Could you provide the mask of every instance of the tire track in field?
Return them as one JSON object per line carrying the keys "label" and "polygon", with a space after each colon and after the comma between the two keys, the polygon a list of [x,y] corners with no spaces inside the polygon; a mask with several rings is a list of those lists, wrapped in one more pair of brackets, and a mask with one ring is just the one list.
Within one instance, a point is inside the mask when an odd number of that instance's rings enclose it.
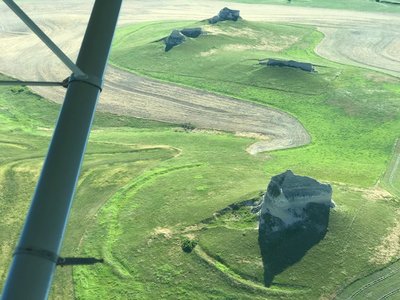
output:
{"label": "tire track in field", "polygon": [[392,162],[389,166],[389,173],[388,182],[390,186],[397,194],[400,198],[400,192],[399,188],[396,187],[394,181],[396,176],[398,176],[400,163],[400,140],[399,138],[396,142],[395,146],[394,151]]}
{"label": "tire track in field", "polygon": [[[393,276],[400,272],[400,268],[397,268],[378,278],[372,281],[367,283],[354,292],[348,299],[353,299],[367,289]],[[384,298],[379,298],[382,299]]]}
{"label": "tire track in field", "polygon": [[400,292],[400,287],[397,288],[387,293],[378,299],[379,300],[389,299],[392,296]]}
{"label": "tire track in field", "polygon": [[128,278],[133,276],[131,272],[113,253],[112,248],[116,243],[122,231],[120,228],[119,217],[120,212],[129,200],[144,186],[156,180],[161,176],[165,176],[173,172],[190,169],[202,166],[202,164],[198,163],[196,164],[189,164],[165,168],[160,167],[149,171],[139,176],[135,179],[127,184],[115,193],[111,198],[106,201],[99,214],[99,223],[105,225],[106,237],[102,249],[105,260],[113,269],[115,271],[124,278]]}
{"label": "tire track in field", "polygon": [[[288,290],[280,289],[275,286],[270,287],[266,287],[263,285],[250,280],[244,278],[226,265],[222,263],[215,259],[210,255],[198,244],[194,249],[194,253],[200,258],[208,264],[217,270],[225,276],[236,284],[245,286],[249,288],[260,292],[267,293],[267,295],[281,296],[285,295],[302,294],[308,291],[308,288],[295,288]],[[221,267],[217,266],[223,266]]]}
{"label": "tire track in field", "polygon": [[[393,181],[396,175],[399,170],[400,162],[400,139],[397,139],[394,145],[392,158],[385,175],[384,178],[392,189],[400,196],[399,189],[395,186]],[[400,273],[400,267],[389,271],[389,272],[365,284],[351,294],[347,299],[357,299],[358,296],[367,290],[388,279]],[[383,295],[378,299],[388,299],[395,294],[400,292],[400,288],[397,288]],[[375,273],[382,272],[383,269],[378,271],[367,276],[373,276]],[[350,283],[344,290],[350,288],[353,283]],[[385,267],[390,269],[393,266],[392,265]],[[356,218],[357,214],[353,217],[353,221]]]}
{"label": "tire track in field", "polygon": [[[29,164],[35,164],[38,162],[43,160],[44,156],[42,155],[33,155],[17,158],[19,159],[8,159],[0,164],[0,184],[6,180],[6,173],[11,172],[13,176],[18,176],[18,171],[13,169]],[[158,146],[138,148],[116,151],[109,151],[89,153],[86,154],[86,158],[95,157],[99,155],[119,155],[135,153],[142,151],[163,150],[169,150],[177,153],[166,160],[174,158],[180,155],[180,149],[163,145]],[[0,201],[0,212],[10,211],[19,212],[27,209],[17,209],[15,205],[22,206],[29,206],[30,202],[28,201],[14,199],[16,202],[12,208],[8,206],[3,207],[4,203]],[[4,244],[2,249],[4,253],[2,256],[4,259],[5,264],[0,264],[0,267],[7,267],[13,249],[10,245],[8,249],[4,248],[9,244]],[[109,161],[95,162],[96,166],[107,165],[111,166],[115,164],[136,162],[139,159],[133,159],[129,158],[124,160],[123,162],[118,162],[110,163]],[[11,216],[13,223],[21,223],[26,215],[22,214],[21,214]],[[0,268],[0,282],[3,282],[5,279],[7,268]],[[77,189],[79,189],[85,181],[87,177],[87,174],[79,181]],[[94,217],[98,213],[97,209],[93,214],[88,216],[89,219]],[[86,168],[89,164],[91,169],[95,166],[87,161],[85,163]],[[133,144],[121,144],[124,146],[131,147],[136,146]],[[107,142],[93,142],[91,143],[104,144],[111,144]],[[1,225],[8,220],[3,218],[0,222]],[[100,208],[107,202],[106,201],[100,204]],[[28,148],[29,144],[23,144]],[[117,143],[110,143],[112,144],[121,145]],[[13,191],[14,194],[17,191]],[[5,143],[9,143],[4,141],[3,141]]]}

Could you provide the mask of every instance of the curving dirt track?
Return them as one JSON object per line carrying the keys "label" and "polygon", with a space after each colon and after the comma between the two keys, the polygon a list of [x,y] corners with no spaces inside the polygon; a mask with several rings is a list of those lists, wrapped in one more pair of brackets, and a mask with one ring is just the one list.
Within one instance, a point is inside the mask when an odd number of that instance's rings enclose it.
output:
{"label": "curving dirt track", "polygon": [[[166,19],[204,19],[215,14],[222,6],[233,6],[241,11],[245,19],[316,25],[327,36],[316,50],[319,54],[332,60],[345,63],[358,64],[374,68],[393,75],[400,76],[400,15],[380,14],[280,6],[249,5],[215,1],[201,1],[200,5],[193,1],[176,0],[166,1],[157,0],[141,1],[125,0],[119,25],[144,21]],[[298,146],[309,143],[310,137],[300,123],[292,117],[276,110],[222,96],[147,79],[113,68],[109,68],[106,75],[105,89],[102,94],[99,109],[132,116],[176,123],[190,122],[199,127],[238,132],[260,133],[269,136],[268,140],[252,148],[254,152]],[[0,3],[0,72],[24,80],[61,80],[68,76],[70,72],[50,52],[9,10],[4,3]],[[75,60],[93,2],[94,1],[26,0],[20,4],[26,11],[41,27],[71,58]],[[34,87],[35,91],[47,98],[61,103],[65,92],[63,88]]]}

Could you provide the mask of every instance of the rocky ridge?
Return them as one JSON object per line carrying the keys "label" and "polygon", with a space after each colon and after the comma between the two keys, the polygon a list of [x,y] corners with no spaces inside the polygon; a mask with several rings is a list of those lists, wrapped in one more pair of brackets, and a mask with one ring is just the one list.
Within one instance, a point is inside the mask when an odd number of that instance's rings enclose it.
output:
{"label": "rocky ridge", "polygon": [[207,20],[211,24],[215,24],[222,21],[236,21],[239,19],[241,19],[239,10],[232,10],[226,7],[224,7],[217,15]]}
{"label": "rocky ridge", "polygon": [[202,29],[200,28],[185,28],[181,30],[173,30],[169,36],[162,39],[160,40],[163,40],[166,46],[165,47],[165,52],[167,52],[170,50],[174,47],[179,45],[185,42],[186,38],[195,38],[199,37],[202,33]]}

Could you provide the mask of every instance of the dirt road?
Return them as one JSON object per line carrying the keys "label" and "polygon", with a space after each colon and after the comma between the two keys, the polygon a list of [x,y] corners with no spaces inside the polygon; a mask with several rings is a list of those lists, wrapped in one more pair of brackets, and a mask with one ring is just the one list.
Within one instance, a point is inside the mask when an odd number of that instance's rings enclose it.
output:
{"label": "dirt road", "polygon": [[[204,19],[213,15],[222,7],[228,6],[240,9],[245,19],[306,24],[316,25],[327,36],[316,51],[321,55],[333,60],[346,63],[367,65],[400,77],[400,60],[397,53],[400,53],[400,16],[393,15],[292,7],[237,4],[215,1],[202,1],[200,2],[179,0],[163,1],[159,0],[139,1],[125,0],[119,25],[151,20],[174,19]],[[296,119],[284,113],[261,106],[209,93],[150,80],[113,68],[109,68],[106,75],[105,89],[102,94],[99,109],[138,117],[178,123],[190,122],[198,127],[238,132],[260,133],[268,136],[269,140],[252,149],[253,152],[297,146],[308,143],[310,138],[306,131]],[[0,2],[0,72],[24,80],[61,80],[68,76],[70,72],[46,48],[9,10],[4,4]],[[26,0],[20,4],[26,11],[44,30],[71,58],[75,60],[89,15],[93,1]],[[58,102],[62,101],[65,91],[61,88],[36,87],[34,90],[45,97]]]}

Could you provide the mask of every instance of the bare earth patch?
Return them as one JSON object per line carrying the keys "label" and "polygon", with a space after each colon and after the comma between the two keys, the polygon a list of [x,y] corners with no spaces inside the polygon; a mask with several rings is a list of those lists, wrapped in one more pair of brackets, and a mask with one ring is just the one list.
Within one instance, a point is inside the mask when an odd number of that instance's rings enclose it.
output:
{"label": "bare earth patch", "polygon": [[[371,258],[370,262],[379,265],[384,265],[396,258],[400,255],[400,221],[397,220],[393,228],[389,231],[388,235],[383,238],[382,242],[375,250],[374,256]],[[400,218],[400,211],[398,211],[398,215]]]}
{"label": "bare earth patch", "polygon": [[207,51],[201,52],[200,51],[200,56],[203,57],[211,56],[216,54],[219,51],[216,49],[212,49]]}
{"label": "bare earth patch", "polygon": [[[249,28],[243,29],[223,29],[210,25],[204,26],[204,30],[206,34],[213,35],[226,35],[232,37],[243,37],[248,38],[254,41],[250,44],[235,44],[233,43],[225,46],[219,51],[235,51],[256,50],[260,50],[277,52],[282,51],[288,48],[299,40],[299,37],[295,36],[282,36],[276,37],[271,33],[269,38],[260,38],[258,32],[254,30]],[[217,51],[217,49],[212,49],[206,52],[203,52],[199,55],[204,56],[209,56],[215,54]]]}
{"label": "bare earth patch", "polygon": [[154,229],[153,235],[155,236],[159,236],[159,235],[163,236],[163,237],[168,239],[172,237],[173,233],[172,229],[165,227],[158,227]]}
{"label": "bare earth patch", "polygon": [[257,133],[247,132],[237,132],[236,131],[235,136],[242,137],[251,138],[261,140],[269,140],[269,137],[265,135]]}
{"label": "bare earth patch", "polygon": [[370,189],[368,189],[362,190],[363,194],[363,197],[369,200],[385,200],[392,199],[393,197],[393,195],[384,189],[378,186]]}
{"label": "bare earth patch", "polygon": [[196,235],[192,233],[188,233],[190,234],[185,234],[185,238],[186,237],[190,240],[195,240],[196,239]]}

